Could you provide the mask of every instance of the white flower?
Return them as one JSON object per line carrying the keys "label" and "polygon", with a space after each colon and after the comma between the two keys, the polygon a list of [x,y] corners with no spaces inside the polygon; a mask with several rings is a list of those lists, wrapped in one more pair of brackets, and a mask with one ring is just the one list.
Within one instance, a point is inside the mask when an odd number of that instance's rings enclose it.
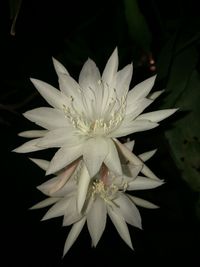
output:
{"label": "white flower", "polygon": [[[34,139],[25,143],[13,151],[22,153],[35,151],[53,147],[58,147],[59,149],[52,159],[47,170],[47,174],[55,173],[61,170],[78,159],[79,161],[83,159],[89,173],[89,177],[94,177],[98,172],[104,163],[110,170],[118,174],[122,173],[121,165],[118,152],[122,153],[132,164],[141,164],[140,160],[115,138],[129,135],[136,132],[148,130],[158,126],[158,122],[164,119],[174,113],[177,109],[169,109],[156,111],[140,115],[146,107],[150,105],[163,91],[159,91],[149,94],[152,88],[155,80],[155,76],[148,79],[142,82],[129,91],[129,87],[132,76],[132,64],[128,65],[118,72],[118,56],[116,48],[107,63],[102,75],[93,61],[88,59],[81,70],[78,83],[72,78],[64,67],[57,60],[53,59],[54,66],[59,79],[60,91],[46,83],[36,79],[30,79],[40,93],[52,107],[43,107],[34,109],[26,112],[24,116],[31,121],[44,128],[46,130],[27,131],[20,134],[21,136]],[[147,176],[151,178],[156,179],[155,175],[144,165],[142,172]]]}
{"label": "white flower", "polygon": [[[68,181],[61,189],[57,190],[57,186],[62,177],[66,177],[66,171],[64,171],[54,178],[42,184],[37,188],[49,197],[32,207],[32,209],[42,208],[54,204],[45,215],[42,220],[46,220],[52,218],[60,216],[64,216],[63,221],[63,226],[73,225],[65,243],[64,254],[65,255],[77,238],[83,227],[86,222],[92,241],[92,245],[96,247],[104,231],[106,224],[107,214],[113,223],[122,239],[133,249],[129,231],[126,223],[132,225],[141,229],[141,217],[136,205],[147,208],[157,208],[157,206],[145,200],[123,193],[127,190],[141,190],[154,188],[163,184],[164,181],[152,179],[145,177],[138,176],[142,168],[142,165],[122,164],[123,170],[123,174],[119,175],[109,171],[107,167],[103,165],[98,173],[90,181],[85,202],[81,213],[78,209],[78,201],[77,196],[79,188],[81,173],[84,172],[88,172],[83,161],[82,161],[70,177]],[[48,162],[43,160],[36,159],[32,159],[36,164],[45,170],[48,168]],[[151,151],[141,155],[141,158],[148,159],[155,153]],[[131,144],[125,144],[129,146]],[[55,186],[56,190],[53,190]]]}

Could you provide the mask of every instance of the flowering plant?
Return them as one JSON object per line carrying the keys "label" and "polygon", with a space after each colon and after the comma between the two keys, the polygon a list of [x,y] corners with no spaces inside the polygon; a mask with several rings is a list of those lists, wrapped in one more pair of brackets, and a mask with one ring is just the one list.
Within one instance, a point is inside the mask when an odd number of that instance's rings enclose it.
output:
{"label": "flowering plant", "polygon": [[129,90],[133,69],[131,63],[118,72],[118,54],[116,48],[108,61],[102,75],[93,61],[88,59],[81,70],[78,83],[72,78],[62,64],[53,58],[54,65],[59,81],[60,91],[46,83],[36,79],[30,79],[38,91],[52,107],[43,107],[24,112],[25,117],[46,130],[40,130],[26,131],[19,134],[20,136],[34,139],[13,150],[20,153],[31,152],[54,147],[59,148],[50,162],[39,159],[31,159],[38,165],[44,169],[47,175],[52,174],[57,175],[37,188],[50,197],[32,207],[39,208],[54,204],[42,219],[48,219],[59,216],[64,216],[63,225],[73,224],[65,245],[64,253],[66,253],[76,239],[86,221],[92,240],[92,245],[96,246],[105,228],[107,213],[111,219],[120,235],[132,249],[132,246],[126,222],[141,229],[141,220],[139,212],[135,205],[151,208],[158,207],[148,202],[125,193],[124,191],[154,188],[164,183],[146,166],[145,161],[151,157],[155,151],[150,151],[138,156],[132,153],[134,141],[123,144],[117,139],[133,133],[147,130],[157,127],[159,122],[174,113],[177,109],[168,109],[150,112],[141,114],[163,91],[151,92],[156,76],[147,79]]}

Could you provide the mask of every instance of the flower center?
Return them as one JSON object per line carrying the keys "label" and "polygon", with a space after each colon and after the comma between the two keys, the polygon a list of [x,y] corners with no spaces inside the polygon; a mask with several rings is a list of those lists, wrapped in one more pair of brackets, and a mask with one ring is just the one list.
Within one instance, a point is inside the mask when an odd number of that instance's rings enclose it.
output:
{"label": "flower center", "polygon": [[[98,135],[103,136],[107,135],[118,127],[121,123],[124,117],[126,106],[126,95],[121,97],[121,98],[117,96],[116,89],[109,88],[107,84],[103,84],[101,90],[101,94],[97,93],[91,88],[87,88],[92,92],[89,99],[81,89],[81,99],[82,105],[81,109],[74,104],[75,100],[71,96],[71,102],[69,106],[63,105],[63,110],[67,119],[72,123],[73,127],[77,129],[80,134],[87,135],[91,137]],[[96,88],[96,91],[100,90],[99,88]],[[78,105],[80,106],[80,101]],[[105,92],[107,93],[105,96]]]}

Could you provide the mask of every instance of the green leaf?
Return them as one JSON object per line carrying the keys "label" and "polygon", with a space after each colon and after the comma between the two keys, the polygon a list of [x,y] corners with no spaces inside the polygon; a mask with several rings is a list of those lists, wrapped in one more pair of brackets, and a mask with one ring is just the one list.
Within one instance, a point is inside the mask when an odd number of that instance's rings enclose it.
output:
{"label": "green leaf", "polygon": [[22,0],[9,0],[10,10],[10,18],[12,19],[12,23],[11,27],[10,34],[14,36],[16,34],[15,27],[18,15],[19,15],[20,8],[22,3]]}
{"label": "green leaf", "polygon": [[124,0],[125,12],[125,14],[128,26],[130,36],[134,42],[136,42],[145,52],[149,52],[151,43],[152,37],[145,19],[138,6],[138,1],[136,0]]}

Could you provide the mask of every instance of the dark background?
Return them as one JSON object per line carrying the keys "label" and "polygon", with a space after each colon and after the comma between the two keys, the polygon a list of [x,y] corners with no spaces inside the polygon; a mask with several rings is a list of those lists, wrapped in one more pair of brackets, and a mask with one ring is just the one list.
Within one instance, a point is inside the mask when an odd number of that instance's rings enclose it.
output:
{"label": "dark background", "polygon": [[[136,140],[136,152],[140,153],[158,147],[158,153],[149,161],[149,165],[158,176],[166,180],[166,184],[160,188],[136,194],[159,205],[160,210],[150,210],[140,209],[143,220],[143,231],[129,227],[135,251],[131,251],[120,238],[109,220],[104,234],[96,249],[92,249],[89,235],[86,226],[65,258],[61,260],[63,247],[69,228],[61,228],[61,218],[43,222],[39,222],[46,210],[31,211],[27,209],[44,197],[34,188],[45,180],[44,173],[28,160],[27,155],[15,154],[10,151],[25,141],[17,136],[18,132],[35,128],[20,115],[25,111],[45,104],[29,81],[29,77],[37,78],[57,86],[57,78],[52,65],[51,57],[53,56],[61,61],[76,79],[82,65],[88,56],[94,59],[101,71],[114,48],[118,45],[121,67],[133,60],[134,66],[134,76],[132,85],[158,72],[158,77],[155,88],[160,89],[168,87],[175,55],[173,53],[169,63],[169,41],[174,39],[173,48],[179,43],[187,47],[187,42],[195,48],[195,72],[199,71],[199,10],[195,1],[138,1],[140,14],[126,7],[129,1],[116,0],[82,1],[55,1],[23,0],[16,24],[16,32],[14,36],[10,34],[11,25],[10,12],[15,2],[1,1],[1,67],[0,94],[1,190],[2,194],[1,211],[2,233],[1,238],[2,266],[35,266],[39,267],[70,266],[136,266],[150,265],[157,266],[163,266],[167,263],[171,266],[177,261],[179,265],[188,261],[191,266],[197,266],[199,257],[199,220],[196,212],[198,199],[198,191],[182,178],[181,172],[173,158],[170,140],[165,137],[164,132],[176,126],[177,121],[184,115],[178,114],[162,123],[161,128],[144,133],[133,135]],[[35,157],[52,156],[48,152],[32,153],[29,155]],[[156,109],[163,106],[162,98],[154,103],[150,110]],[[175,102],[166,100],[166,106],[173,107]],[[188,59],[194,57],[190,50]],[[179,67],[174,73],[178,75]],[[187,58],[183,62],[187,66]],[[132,21],[133,16],[137,21]]]}

